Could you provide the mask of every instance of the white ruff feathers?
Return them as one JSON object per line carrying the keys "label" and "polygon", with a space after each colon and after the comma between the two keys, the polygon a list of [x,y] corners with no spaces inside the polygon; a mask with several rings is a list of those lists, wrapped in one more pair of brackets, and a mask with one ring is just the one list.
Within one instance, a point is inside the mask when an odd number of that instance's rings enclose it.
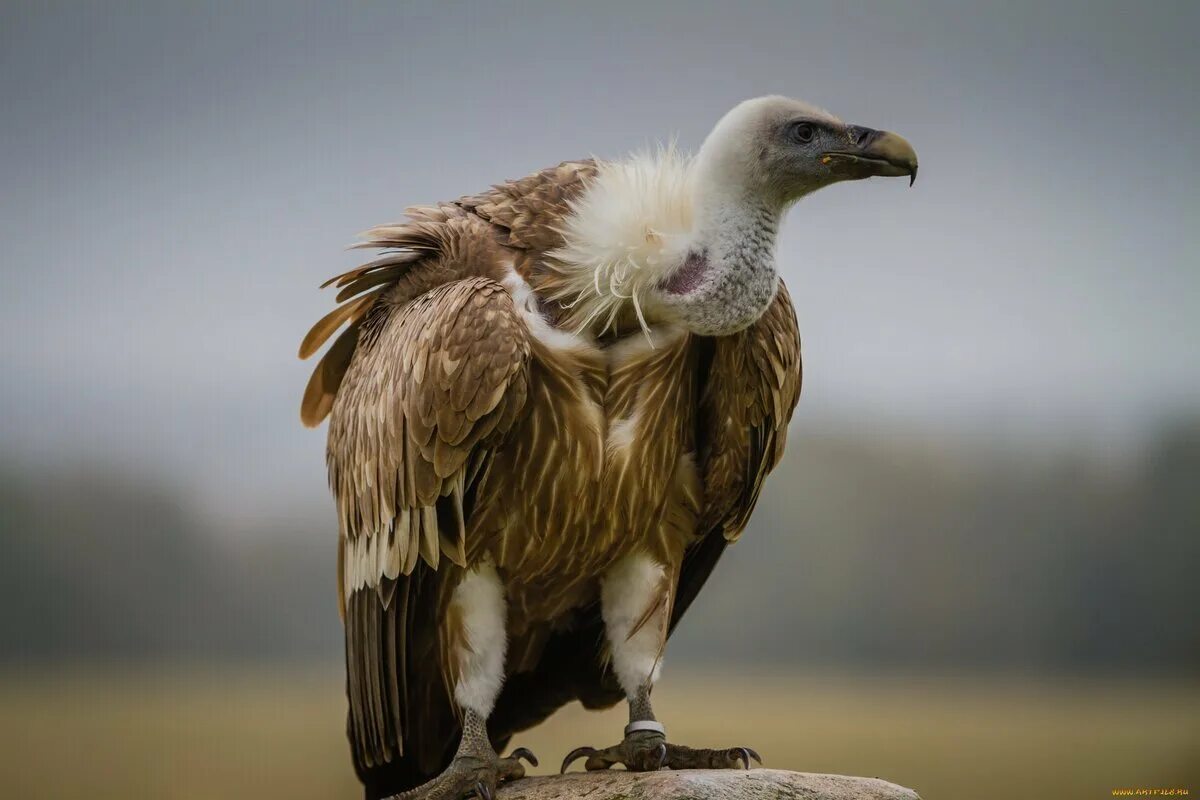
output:
{"label": "white ruff feathers", "polygon": [[646,291],[664,279],[686,254],[693,223],[692,202],[692,160],[669,145],[652,152],[641,152],[621,161],[599,163],[598,172],[585,191],[571,204],[571,213],[563,220],[564,245],[549,255],[561,264],[563,280],[551,298],[570,308],[569,321],[578,332],[599,321],[601,332],[610,328],[627,301],[631,303],[644,330],[648,330],[643,308]]}

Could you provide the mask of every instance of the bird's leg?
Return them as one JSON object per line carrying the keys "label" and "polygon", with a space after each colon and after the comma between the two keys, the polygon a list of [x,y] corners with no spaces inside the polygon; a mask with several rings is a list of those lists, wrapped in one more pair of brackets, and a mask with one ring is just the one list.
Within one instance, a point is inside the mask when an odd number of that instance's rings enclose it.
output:
{"label": "bird's leg", "polygon": [[523,757],[536,767],[538,761],[527,748],[517,748],[506,758],[500,758],[492,747],[487,730],[487,721],[503,682],[506,645],[506,605],[503,586],[494,567],[488,562],[467,573],[452,595],[444,636],[448,646],[455,681],[454,698],[463,713],[463,730],[458,749],[449,766],[438,776],[416,788],[393,796],[393,800],[457,800],[474,795],[484,800],[492,800],[497,784],[524,777]]}
{"label": "bird's leg", "polygon": [[697,768],[749,768],[751,759],[762,763],[757,753],[750,748],[696,749],[667,742],[665,728],[655,717],[649,696],[659,674],[671,614],[674,582],[672,569],[645,554],[638,553],[623,558],[612,566],[602,581],[601,604],[613,669],[626,696],[629,709],[629,719],[624,738],[619,744],[603,749],[580,747],[568,754],[562,765],[563,773],[577,758],[586,757],[585,768],[590,771],[604,769],[618,763],[633,771],[651,771],[666,767],[674,769]]}

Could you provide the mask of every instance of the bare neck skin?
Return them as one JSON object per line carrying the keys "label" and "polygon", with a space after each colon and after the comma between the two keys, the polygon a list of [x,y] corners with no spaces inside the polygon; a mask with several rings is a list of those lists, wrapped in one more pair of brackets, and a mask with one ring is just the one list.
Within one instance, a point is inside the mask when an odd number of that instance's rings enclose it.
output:
{"label": "bare neck skin", "polygon": [[667,306],[693,331],[710,335],[723,335],[735,332],[752,324],[770,304],[778,285],[774,253],[783,204],[772,202],[761,192],[752,191],[737,181],[728,180],[731,170],[713,170],[705,163],[703,151],[697,165],[694,234],[682,266],[667,283]]}
{"label": "bare neck skin", "polygon": [[723,274],[775,272],[774,251],[782,210],[772,206],[760,198],[741,192],[712,192],[698,199],[697,212],[696,239],[692,249],[706,252],[709,260]]}

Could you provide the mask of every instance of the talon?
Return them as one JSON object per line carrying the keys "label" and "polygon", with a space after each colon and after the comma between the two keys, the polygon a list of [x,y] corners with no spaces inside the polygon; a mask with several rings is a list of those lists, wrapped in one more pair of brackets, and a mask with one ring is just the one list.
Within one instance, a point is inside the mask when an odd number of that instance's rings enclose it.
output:
{"label": "talon", "polygon": [[514,759],[518,759],[523,758],[535,767],[539,766],[538,760],[532,751],[525,747],[521,747],[514,750],[510,753],[509,758]]}
{"label": "talon", "polygon": [[665,742],[659,744],[657,749],[658,755],[658,763],[654,770],[661,770],[666,762],[668,751],[667,746]]}
{"label": "talon", "polygon": [[486,783],[480,781],[475,783],[475,792],[481,800],[493,800],[493,796],[492,791]]}
{"label": "talon", "polygon": [[572,762],[582,757],[594,755],[598,752],[596,748],[584,746],[586,747],[579,747],[573,750],[565,757],[560,770],[560,774],[564,774]]}
{"label": "talon", "polygon": [[752,748],[747,747],[742,749],[749,754],[750,757],[761,766],[762,766],[764,762],[759,754]]}

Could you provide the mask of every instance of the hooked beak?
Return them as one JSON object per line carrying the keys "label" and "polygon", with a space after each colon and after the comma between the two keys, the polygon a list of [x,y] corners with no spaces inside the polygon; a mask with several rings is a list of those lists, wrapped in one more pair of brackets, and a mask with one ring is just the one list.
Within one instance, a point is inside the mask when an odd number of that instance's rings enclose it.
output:
{"label": "hooked beak", "polygon": [[829,151],[822,154],[821,162],[828,166],[839,180],[855,180],[875,176],[897,177],[906,175],[910,177],[910,186],[914,183],[918,168],[917,156],[909,142],[897,134],[858,126],[848,126],[846,130],[850,145],[844,150]]}

